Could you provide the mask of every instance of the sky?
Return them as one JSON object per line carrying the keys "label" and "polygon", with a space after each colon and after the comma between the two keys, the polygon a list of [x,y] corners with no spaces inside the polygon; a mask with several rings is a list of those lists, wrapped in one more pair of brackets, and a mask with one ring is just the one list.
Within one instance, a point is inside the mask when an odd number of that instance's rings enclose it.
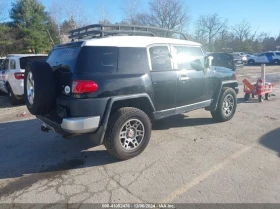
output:
{"label": "sky", "polygon": [[[258,32],[265,32],[274,37],[280,35],[280,22],[279,24],[280,16],[280,0],[265,0],[267,1],[259,0],[184,0],[189,9],[191,18],[190,32],[194,30],[194,24],[197,19],[200,15],[218,13],[220,17],[224,18],[228,20],[229,25],[234,25],[246,20],[250,23],[254,31],[258,29]],[[121,21],[124,17],[123,9],[125,5],[125,0],[79,0],[82,7],[88,15],[89,19],[94,23],[98,20],[98,12],[95,10],[102,4],[106,6],[106,10],[110,13],[111,19],[113,22],[117,22]],[[148,2],[151,0],[140,0],[140,8],[144,11],[148,9]],[[60,0],[40,0],[45,6],[48,11],[52,3]],[[9,10],[12,0],[5,0],[8,4],[7,12]]]}

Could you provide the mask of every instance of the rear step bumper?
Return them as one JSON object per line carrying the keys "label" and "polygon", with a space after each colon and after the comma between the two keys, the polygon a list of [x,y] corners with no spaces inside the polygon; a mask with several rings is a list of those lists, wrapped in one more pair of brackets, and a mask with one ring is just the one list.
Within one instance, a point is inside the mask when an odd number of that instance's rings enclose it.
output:
{"label": "rear step bumper", "polygon": [[39,116],[37,116],[38,119],[43,122],[44,125],[49,129],[62,135],[76,134],[80,134],[89,133],[96,131],[98,129],[100,121],[100,116],[90,117],[69,118],[64,118],[61,123],[51,120],[45,117]]}
{"label": "rear step bumper", "polygon": [[62,129],[66,132],[73,134],[80,134],[93,132],[98,128],[100,120],[100,116],[95,116],[97,117],[90,117],[72,118],[67,118],[63,119],[61,126]]}

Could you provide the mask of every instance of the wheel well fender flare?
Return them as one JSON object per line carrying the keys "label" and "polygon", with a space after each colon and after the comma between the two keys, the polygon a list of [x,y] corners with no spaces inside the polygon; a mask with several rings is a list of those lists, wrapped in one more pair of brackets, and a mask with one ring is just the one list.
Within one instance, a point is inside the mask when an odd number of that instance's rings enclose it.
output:
{"label": "wheel well fender flare", "polygon": [[220,96],[221,96],[222,89],[225,87],[228,87],[234,89],[237,95],[239,93],[238,84],[239,83],[235,80],[231,80],[227,81],[222,81],[219,85],[215,95],[214,96],[212,104],[207,108],[205,109],[211,111],[215,111],[217,108]]}
{"label": "wheel well fender flare", "polygon": [[[100,127],[97,134],[99,138],[99,142],[97,143],[102,144],[103,142],[103,141],[107,127],[107,126],[111,112],[113,109],[113,105],[117,102],[123,102],[135,100],[144,99],[149,106],[150,104],[151,111],[154,112],[156,111],[152,101],[149,95],[145,93],[141,94],[131,95],[123,96],[111,97],[107,103],[105,110],[104,115],[100,122]],[[151,115],[153,115],[152,113]]]}

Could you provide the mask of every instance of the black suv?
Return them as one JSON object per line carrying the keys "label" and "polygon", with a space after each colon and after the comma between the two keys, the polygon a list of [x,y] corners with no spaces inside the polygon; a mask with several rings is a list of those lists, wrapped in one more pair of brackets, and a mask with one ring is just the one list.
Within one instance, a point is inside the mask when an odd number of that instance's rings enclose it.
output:
{"label": "black suv", "polygon": [[218,52],[220,53],[212,53],[207,56],[213,56],[212,65],[214,66],[225,67],[231,69],[235,71],[238,67],[243,67],[243,63],[241,59],[241,57],[237,57],[231,54],[222,52]]}
{"label": "black suv", "polygon": [[[184,34],[157,28],[113,25],[91,25],[71,32],[71,38],[73,42],[54,47],[46,62],[34,62],[27,67],[24,80],[26,105],[30,112],[43,122],[41,129],[46,132],[52,130],[66,137],[84,134],[91,136],[100,144],[104,144],[108,151],[113,155],[122,160],[128,159],[138,155],[146,148],[151,135],[152,121],[202,108],[210,111],[214,119],[220,122],[230,120],[234,115],[237,105],[236,96],[238,89],[235,73],[229,69],[215,67],[211,68],[211,60],[205,56],[200,44],[187,41]],[[170,38],[157,37],[161,35],[174,37]],[[75,41],[75,39],[86,39],[82,41]],[[186,40],[176,39],[180,36]]]}

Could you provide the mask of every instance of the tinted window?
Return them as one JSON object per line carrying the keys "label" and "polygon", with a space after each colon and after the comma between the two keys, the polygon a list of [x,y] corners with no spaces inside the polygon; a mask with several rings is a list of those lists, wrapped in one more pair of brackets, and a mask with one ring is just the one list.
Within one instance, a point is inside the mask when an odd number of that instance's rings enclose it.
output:
{"label": "tinted window", "polygon": [[4,69],[7,70],[9,69],[9,59],[6,59],[4,62]]}
{"label": "tinted window", "polygon": [[274,53],[266,53],[266,56],[274,56]]}
{"label": "tinted window", "polygon": [[53,50],[50,54],[47,60],[47,61],[53,69],[54,70],[58,69],[59,68],[64,68],[72,71],[73,72],[75,68],[75,66],[81,47],[72,47],[70,48],[67,47],[63,48],[58,48]]}
{"label": "tinted window", "polygon": [[10,69],[16,69],[16,61],[13,59],[11,59],[10,62]]}
{"label": "tinted window", "polygon": [[203,65],[204,61],[204,56],[200,48],[200,47],[182,46],[174,46],[174,48],[176,52],[176,59],[178,66],[178,68],[179,70],[184,69],[192,69],[190,65],[190,62],[197,60]]}
{"label": "tinted window", "polygon": [[149,69],[147,53],[146,48],[131,48],[127,47],[129,48],[119,48],[119,56],[118,67],[118,71],[122,72],[126,72],[137,73],[142,72],[148,69]]}
{"label": "tinted window", "polygon": [[151,47],[149,50],[151,60],[152,70],[154,71],[158,71],[171,70],[172,68],[170,55],[169,48],[166,46],[153,46],[155,47]]}
{"label": "tinted window", "polygon": [[25,69],[27,64],[34,61],[45,61],[47,57],[45,56],[31,56],[29,57],[24,57],[20,58],[20,67],[21,69]]}
{"label": "tinted window", "polygon": [[83,47],[79,56],[76,68],[79,73],[100,72],[112,73],[117,71],[118,63],[118,48],[116,47]]}

